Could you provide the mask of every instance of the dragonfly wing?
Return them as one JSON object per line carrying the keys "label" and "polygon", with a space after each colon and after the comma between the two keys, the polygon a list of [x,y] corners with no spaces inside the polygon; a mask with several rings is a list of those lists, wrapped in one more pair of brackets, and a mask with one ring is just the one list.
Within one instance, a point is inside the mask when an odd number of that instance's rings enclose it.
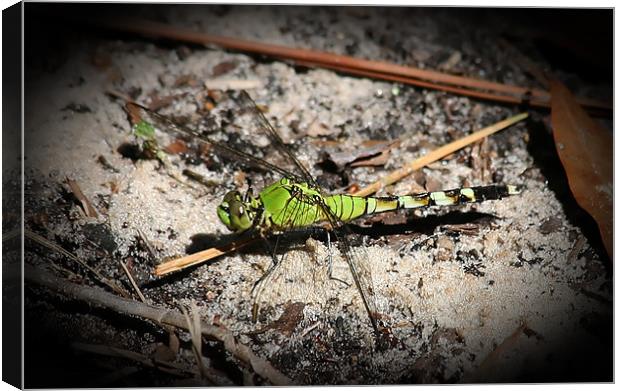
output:
{"label": "dragonfly wing", "polygon": [[143,121],[162,131],[169,133],[174,133],[188,137],[197,139],[204,143],[209,145],[218,153],[235,161],[240,161],[248,165],[259,168],[285,176],[290,175],[287,171],[278,166],[256,157],[248,153],[233,148],[222,142],[216,141],[212,139],[208,136],[188,126],[182,125],[165,116],[134,102],[131,102],[126,105],[127,109],[136,125]]}
{"label": "dragonfly wing", "polygon": [[265,117],[254,101],[244,89],[239,95],[239,104],[242,109],[252,116],[252,119],[257,130],[266,136],[270,141],[272,145],[284,159],[288,161],[292,178],[298,182],[305,182],[318,188],[317,184],[307,168],[291,153],[290,148],[285,145],[281,137]]}

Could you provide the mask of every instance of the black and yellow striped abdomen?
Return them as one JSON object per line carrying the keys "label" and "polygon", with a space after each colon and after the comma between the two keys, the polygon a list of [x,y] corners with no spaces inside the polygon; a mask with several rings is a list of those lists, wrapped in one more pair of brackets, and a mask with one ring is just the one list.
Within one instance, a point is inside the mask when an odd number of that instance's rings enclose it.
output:
{"label": "black and yellow striped abdomen", "polygon": [[430,192],[404,196],[378,197],[360,197],[348,195],[336,195],[325,197],[325,202],[335,216],[344,221],[349,221],[362,216],[403,209],[423,208],[433,206],[447,206],[501,199],[508,196],[520,193],[519,187],[512,185],[492,185],[486,186],[454,189],[445,191]]}
{"label": "black and yellow striped abdomen", "polygon": [[247,210],[255,210],[251,213],[256,215],[255,209],[260,208],[261,224],[264,228],[282,230],[305,227],[327,220],[324,207],[328,208],[335,217],[342,221],[349,221],[365,215],[369,215],[402,209],[409,209],[436,206],[446,206],[500,199],[521,192],[517,186],[509,185],[498,185],[464,188],[402,196],[378,197],[363,197],[348,195],[339,195],[323,196],[316,190],[304,183],[296,183],[288,179],[284,178],[261,191],[257,200],[245,206]]}

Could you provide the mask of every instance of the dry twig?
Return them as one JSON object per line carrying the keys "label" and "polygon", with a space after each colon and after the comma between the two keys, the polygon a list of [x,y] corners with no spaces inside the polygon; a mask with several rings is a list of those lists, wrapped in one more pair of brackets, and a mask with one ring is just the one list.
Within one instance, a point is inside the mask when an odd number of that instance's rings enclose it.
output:
{"label": "dry twig", "polygon": [[[158,37],[176,41],[207,45],[214,45],[228,49],[291,60],[300,65],[312,67],[321,67],[361,76],[393,81],[428,88],[447,91],[457,94],[496,101],[517,104],[528,103],[533,107],[550,108],[550,95],[548,91],[505,84],[467,77],[459,76],[385,62],[368,60],[325,52],[289,47],[208,34],[175,27],[166,24],[142,20],[117,18],[113,20],[97,20],[93,22],[103,27],[115,30],[134,33],[151,37]],[[589,99],[579,99],[580,104],[586,109],[610,113],[612,109],[611,105]]]}
{"label": "dry twig", "polygon": [[190,334],[192,343],[192,349],[201,378],[208,379],[209,375],[202,359],[202,339],[200,327],[201,322],[197,306],[193,300],[191,303],[190,311],[183,307],[181,307],[181,311],[187,322],[187,328]]}
{"label": "dry twig", "polygon": [[[123,314],[136,316],[187,330],[187,322],[183,315],[179,312],[157,307],[129,299],[119,297],[96,288],[75,284],[60,280],[56,276],[25,264],[25,279],[29,281],[94,305],[108,308]],[[270,363],[255,355],[250,348],[238,342],[232,333],[224,327],[211,325],[202,321],[199,326],[203,336],[221,341],[227,351],[235,357],[248,365],[259,375],[275,385],[291,385],[292,381],[274,368]]]}
{"label": "dry twig", "polygon": [[210,248],[193,254],[162,263],[156,266],[155,273],[158,276],[162,276],[166,274],[184,269],[188,267],[202,263],[220,256],[227,253],[237,250],[255,241],[255,238],[250,238],[227,244],[223,246]]}
{"label": "dry twig", "polygon": [[25,236],[43,246],[55,251],[76,262],[97,277],[99,281],[124,297],[129,297],[129,295],[126,291],[104,276],[98,271],[76,256],[60,246],[41,236],[27,229],[24,232]]}
{"label": "dry twig", "polygon": [[136,292],[142,302],[147,303],[147,301],[145,297],[142,293],[135,281],[132,275],[127,267],[124,262],[120,261],[121,266],[125,272],[133,288]]}

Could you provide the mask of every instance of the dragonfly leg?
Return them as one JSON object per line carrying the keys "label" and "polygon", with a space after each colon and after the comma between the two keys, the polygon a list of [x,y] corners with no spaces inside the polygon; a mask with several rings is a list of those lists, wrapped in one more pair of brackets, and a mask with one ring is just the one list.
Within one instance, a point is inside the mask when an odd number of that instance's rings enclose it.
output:
{"label": "dragonfly leg", "polygon": [[409,253],[416,249],[416,247],[420,246],[427,241],[431,239],[437,238],[439,235],[438,233],[435,233],[431,235],[426,235],[424,236],[420,239],[410,243],[406,243],[399,247],[398,251],[402,254],[405,253]]}
{"label": "dragonfly leg", "polygon": [[340,282],[344,284],[348,287],[351,285],[347,282],[333,275],[333,259],[331,245],[331,241],[329,231],[326,231],[327,237],[328,254],[327,258],[328,268],[328,274],[329,278]]}
{"label": "dragonfly leg", "polygon": [[244,202],[249,202],[249,200],[253,198],[253,191],[252,187],[249,187],[244,196]]}
{"label": "dragonfly leg", "polygon": [[[269,268],[261,277],[255,284],[252,290],[252,318],[253,322],[256,322],[258,317],[259,305],[260,298],[263,292],[264,288],[270,280],[277,268],[281,263],[281,259],[279,260],[276,252],[278,247],[280,237],[277,235],[275,245],[273,249],[268,248],[268,253],[271,253],[272,262]],[[264,241],[265,245],[268,247],[268,241]],[[283,253],[282,257],[285,255]]]}

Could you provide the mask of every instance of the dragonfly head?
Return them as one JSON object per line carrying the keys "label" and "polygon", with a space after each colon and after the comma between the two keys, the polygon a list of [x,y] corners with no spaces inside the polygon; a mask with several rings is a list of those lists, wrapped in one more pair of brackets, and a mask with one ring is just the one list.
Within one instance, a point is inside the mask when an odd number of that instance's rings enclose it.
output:
{"label": "dragonfly head", "polygon": [[238,191],[230,191],[225,196],[221,204],[217,208],[217,213],[219,218],[222,222],[230,231],[240,233],[252,227],[255,213],[251,203],[244,201],[241,195]]}

